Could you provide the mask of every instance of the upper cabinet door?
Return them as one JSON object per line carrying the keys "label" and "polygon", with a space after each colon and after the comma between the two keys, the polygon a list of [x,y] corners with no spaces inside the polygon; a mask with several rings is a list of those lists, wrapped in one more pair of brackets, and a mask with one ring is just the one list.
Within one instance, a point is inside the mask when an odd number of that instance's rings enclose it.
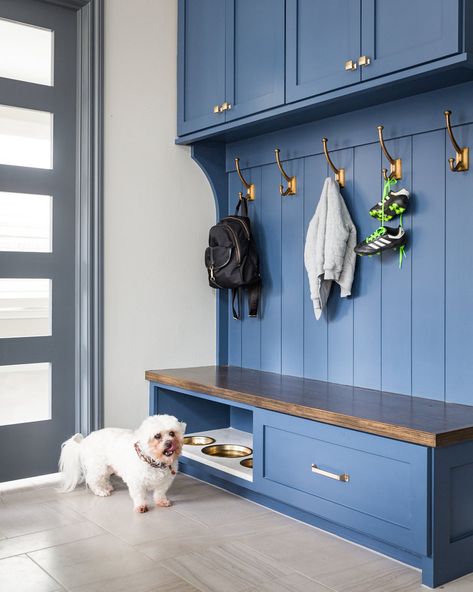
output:
{"label": "upper cabinet door", "polygon": [[384,0],[363,0],[362,21],[362,54],[370,59],[370,63],[362,68],[362,76],[364,80],[397,71],[457,53],[460,49],[460,0],[398,0],[394,1]]}
{"label": "upper cabinet door", "polygon": [[287,0],[286,37],[286,101],[291,102],[357,83],[360,79],[358,63],[361,48],[360,35],[361,0]]}
{"label": "upper cabinet door", "polygon": [[226,0],[227,13],[226,18],[227,25],[226,86],[226,101],[231,104],[231,109],[226,112],[227,120],[239,118],[284,104],[284,51],[285,23],[285,0]]}
{"label": "upper cabinet door", "polygon": [[225,112],[214,113],[214,107],[222,105],[225,101],[225,2],[221,0],[179,0],[179,31],[178,64],[178,134],[182,135],[225,122]]}

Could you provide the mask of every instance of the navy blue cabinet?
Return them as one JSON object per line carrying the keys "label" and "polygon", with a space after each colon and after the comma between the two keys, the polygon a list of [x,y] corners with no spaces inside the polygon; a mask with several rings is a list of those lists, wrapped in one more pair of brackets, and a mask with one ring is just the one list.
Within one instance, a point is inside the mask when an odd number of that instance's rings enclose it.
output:
{"label": "navy blue cabinet", "polygon": [[362,21],[362,54],[370,58],[370,63],[362,68],[362,79],[365,80],[442,58],[459,52],[461,48],[460,23],[460,3],[456,0],[398,0],[394,3],[383,0],[363,0]]}
{"label": "navy blue cabinet", "polygon": [[179,0],[179,39],[178,78],[179,82],[178,135],[186,134],[284,104],[284,58],[285,0]]}
{"label": "navy blue cabinet", "polygon": [[396,441],[269,411],[258,409],[254,413],[254,455],[255,487],[268,496],[371,536],[417,553],[427,554],[428,514],[427,508],[428,448],[408,443]]}
{"label": "navy blue cabinet", "polygon": [[286,96],[288,102],[296,101],[439,59],[459,52],[461,48],[460,23],[460,3],[456,0],[400,0],[396,2],[381,0],[287,0],[287,23]]}
{"label": "navy blue cabinet", "polygon": [[361,0],[291,0],[287,0],[286,58],[286,100],[290,102],[358,83],[361,79],[360,74],[361,70],[358,66],[358,59],[361,54]]}
{"label": "navy blue cabinet", "polygon": [[227,38],[226,99],[232,106],[226,113],[227,121],[245,116],[284,104],[284,54],[285,0],[227,0]]}
{"label": "navy blue cabinet", "polygon": [[179,80],[178,99],[178,134],[182,135],[225,122],[224,113],[218,108],[225,100],[225,2],[218,0],[179,0],[179,45],[178,76]]}

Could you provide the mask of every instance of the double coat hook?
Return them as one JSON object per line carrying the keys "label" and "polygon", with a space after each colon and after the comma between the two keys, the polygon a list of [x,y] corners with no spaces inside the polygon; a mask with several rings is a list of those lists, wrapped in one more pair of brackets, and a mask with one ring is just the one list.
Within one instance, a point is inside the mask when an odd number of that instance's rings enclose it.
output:
{"label": "double coat hook", "polygon": [[343,168],[337,169],[332,161],[328,151],[327,146],[328,139],[324,137],[322,140],[323,148],[326,159],[330,167],[335,175],[335,179],[338,183],[341,189],[345,186],[345,169]]}
{"label": "double coat hook", "polygon": [[[248,183],[243,176],[240,168],[238,156],[235,160],[235,164],[238,175],[242,183],[246,189],[246,193],[244,197],[246,199],[249,201],[253,201],[255,198],[255,185],[252,183]],[[243,198],[242,192],[240,194],[242,199]]]}
{"label": "double coat hook", "polygon": [[288,184],[288,186],[285,191],[283,185],[280,185],[280,192],[281,196],[295,195],[297,188],[297,181],[295,176],[289,176],[284,170],[281,163],[280,156],[280,152],[279,148],[275,148],[275,154],[278,167],[282,175]]}
{"label": "double coat hook", "polygon": [[377,127],[378,131],[379,141],[383,152],[386,158],[390,164],[390,172],[387,176],[387,169],[383,169],[383,175],[385,180],[392,179],[400,180],[402,177],[402,159],[393,159],[388,152],[384,142],[383,133],[384,126],[381,125]]}
{"label": "double coat hook", "polygon": [[456,141],[453,135],[450,118],[451,114],[450,109],[444,112],[446,121],[446,125],[449,136],[455,151],[456,155],[455,159],[450,157],[448,160],[451,172],[463,172],[469,170],[469,147],[460,147]]}

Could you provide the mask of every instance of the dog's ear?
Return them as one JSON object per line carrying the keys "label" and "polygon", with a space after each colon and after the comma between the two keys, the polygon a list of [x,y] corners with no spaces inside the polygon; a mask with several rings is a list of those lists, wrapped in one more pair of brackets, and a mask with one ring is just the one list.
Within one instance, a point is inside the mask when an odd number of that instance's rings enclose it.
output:
{"label": "dog's ear", "polygon": [[186,430],[187,425],[186,423],[181,421],[179,424],[182,435],[184,435]]}

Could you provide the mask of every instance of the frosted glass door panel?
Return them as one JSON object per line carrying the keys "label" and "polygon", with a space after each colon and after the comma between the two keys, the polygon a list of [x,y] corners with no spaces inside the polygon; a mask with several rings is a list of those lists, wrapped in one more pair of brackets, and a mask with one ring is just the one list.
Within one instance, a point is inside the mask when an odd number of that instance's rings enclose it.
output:
{"label": "frosted glass door panel", "polygon": [[4,19],[0,19],[0,77],[52,86],[53,82],[53,31]]}
{"label": "frosted glass door panel", "polygon": [[25,279],[9,278],[0,280],[0,338],[43,336],[51,335],[51,279]]}
{"label": "frosted glass door panel", "polygon": [[52,248],[52,196],[0,192],[0,251],[45,252],[51,252]]}
{"label": "frosted glass door panel", "polygon": [[52,154],[53,144],[52,140],[53,124],[53,117],[51,113],[42,111],[0,105],[0,164],[22,166],[47,169],[52,169]]}
{"label": "frosted glass door panel", "polygon": [[0,366],[0,425],[10,425],[51,419],[51,363],[33,363],[28,364]]}

